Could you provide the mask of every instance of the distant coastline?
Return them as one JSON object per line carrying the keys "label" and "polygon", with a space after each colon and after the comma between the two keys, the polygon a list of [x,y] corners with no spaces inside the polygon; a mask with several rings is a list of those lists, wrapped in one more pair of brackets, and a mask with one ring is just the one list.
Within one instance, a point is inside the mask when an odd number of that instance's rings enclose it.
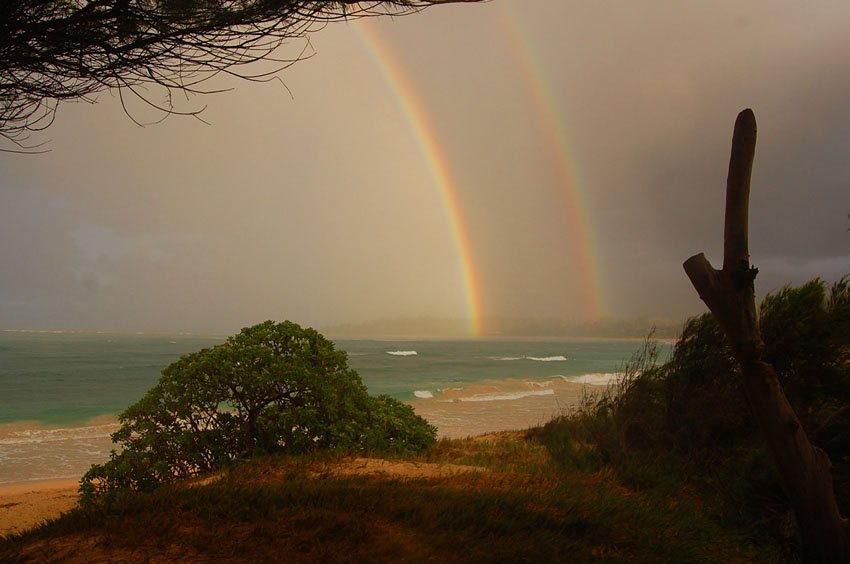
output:
{"label": "distant coastline", "polygon": [[654,338],[668,340],[677,338],[684,324],[684,320],[657,319],[642,317],[579,322],[570,322],[552,319],[510,318],[495,318],[486,320],[481,323],[484,329],[480,335],[470,337],[467,320],[455,320],[426,317],[406,317],[378,320],[361,323],[340,324],[321,327],[320,331],[331,338],[354,339],[462,339],[475,338],[489,340],[507,339],[512,340],[537,340],[544,339],[555,340],[578,339],[641,339],[654,331]]}

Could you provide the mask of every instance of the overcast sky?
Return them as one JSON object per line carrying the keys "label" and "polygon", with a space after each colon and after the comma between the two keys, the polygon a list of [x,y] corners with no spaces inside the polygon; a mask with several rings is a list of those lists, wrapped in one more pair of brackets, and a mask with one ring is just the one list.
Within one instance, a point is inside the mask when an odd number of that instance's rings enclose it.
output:
{"label": "overcast sky", "polygon": [[[567,136],[567,161],[585,199],[588,236],[598,263],[602,316],[647,316],[678,319],[704,310],[680,263],[701,250],[719,267],[725,182],[732,126],[740,109],[753,107],[759,127],[750,211],[750,242],[759,293],[818,276],[834,281],[850,269],[850,2],[761,1],[742,2],[495,0],[489,3],[437,7],[413,16],[367,22],[390,48],[416,91],[455,179],[486,316],[555,318],[580,322],[587,314],[580,260],[574,254],[570,221],[533,93],[543,83],[556,108],[550,116]],[[313,57],[283,72],[282,83],[232,83],[234,91],[180,103],[184,110],[208,105],[201,121],[176,117],[141,129],[125,116],[114,94],[101,93],[96,104],[64,104],[53,126],[36,140],[49,140],[44,156],[0,155],[0,328],[230,331],[270,318],[318,326],[417,316],[459,319],[469,314],[456,242],[442,196],[409,121],[355,25],[335,24],[311,36]],[[522,35],[544,81],[535,85],[515,38]],[[132,111],[142,120],[156,119],[137,103]]]}

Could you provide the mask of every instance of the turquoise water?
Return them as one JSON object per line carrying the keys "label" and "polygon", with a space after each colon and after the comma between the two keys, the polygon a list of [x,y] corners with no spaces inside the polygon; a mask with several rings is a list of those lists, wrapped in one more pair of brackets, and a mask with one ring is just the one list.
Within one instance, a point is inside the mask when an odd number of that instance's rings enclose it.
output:
{"label": "turquoise water", "polygon": [[81,333],[39,333],[7,331],[0,333],[0,388],[3,392],[0,402],[0,424],[24,420],[35,421],[50,425],[82,422],[100,415],[117,414],[143,395],[156,381],[161,370],[184,354],[220,343],[224,338],[188,336],[124,335]]}
{"label": "turquoise water", "polygon": [[[105,460],[111,447],[108,435],[116,429],[115,416],[138,399],[156,382],[162,369],[182,355],[224,342],[225,336],[86,333],[48,333],[0,331],[0,483],[39,479],[78,476],[91,464]],[[556,394],[549,384],[554,381],[607,382],[641,345],[639,340],[581,340],[551,341],[521,340],[388,341],[368,340],[337,340],[336,345],[349,353],[349,365],[359,373],[371,394],[386,394],[413,403],[427,415],[428,408],[444,402],[498,402],[498,410],[509,410],[525,397]],[[462,424],[478,413],[469,405],[468,412],[455,410],[450,416]]]}
{"label": "turquoise water", "polygon": [[404,401],[452,388],[471,387],[513,379],[542,382],[557,378],[595,382],[606,382],[642,344],[639,340],[582,340],[553,341],[513,340],[396,341],[339,341],[338,346],[349,353],[349,364],[358,371],[371,393],[386,393]]}

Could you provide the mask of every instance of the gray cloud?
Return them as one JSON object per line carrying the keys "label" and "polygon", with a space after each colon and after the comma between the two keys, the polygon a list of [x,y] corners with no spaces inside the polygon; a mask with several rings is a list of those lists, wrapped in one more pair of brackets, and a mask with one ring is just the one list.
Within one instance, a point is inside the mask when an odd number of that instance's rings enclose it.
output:
{"label": "gray cloud", "polygon": [[[408,18],[370,21],[393,51],[421,101],[453,177],[472,246],[485,315],[579,319],[584,313],[581,262],[573,253],[571,219],[532,95],[541,84],[530,84],[507,26],[516,25],[532,50],[568,140],[567,159],[586,199],[592,245],[599,260],[605,315],[682,317],[703,310],[681,269],[681,261],[702,250],[717,264],[721,246],[723,195],[732,124],[741,108],[754,107],[760,127],[752,197],[751,247],[761,292],[813,277],[837,278],[849,270],[850,105],[850,59],[846,39],[850,9],[845,3],[772,2],[689,4],[675,2],[537,3],[505,2],[441,7]],[[0,327],[230,330],[268,317],[322,325],[405,317],[460,319],[468,313],[457,247],[446,208],[411,125],[362,40],[352,27],[338,24],[312,37],[316,55],[282,75],[293,97],[279,84],[223,84],[237,90],[187,104],[210,104],[203,117],[213,125],[173,117],[158,125],[140,129],[124,116],[114,95],[103,94],[97,105],[65,104],[49,131],[51,153],[39,156],[0,155]]]}

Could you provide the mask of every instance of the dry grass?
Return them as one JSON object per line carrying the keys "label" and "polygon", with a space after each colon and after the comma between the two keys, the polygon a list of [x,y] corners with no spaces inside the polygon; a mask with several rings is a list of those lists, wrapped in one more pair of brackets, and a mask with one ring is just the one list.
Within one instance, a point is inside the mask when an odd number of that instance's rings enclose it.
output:
{"label": "dry grass", "polygon": [[326,456],[269,458],[252,461],[203,486],[164,488],[152,494],[132,497],[107,508],[81,509],[28,534],[0,541],[0,561],[95,562],[156,562],[251,561],[324,562],[431,561],[448,562],[583,561],[603,559],[618,561],[739,561],[772,559],[772,549],[751,547],[744,533],[727,530],[689,496],[657,496],[625,486],[612,471],[565,472],[552,462],[545,446],[523,432],[464,440],[442,441],[423,456],[383,460]]}

